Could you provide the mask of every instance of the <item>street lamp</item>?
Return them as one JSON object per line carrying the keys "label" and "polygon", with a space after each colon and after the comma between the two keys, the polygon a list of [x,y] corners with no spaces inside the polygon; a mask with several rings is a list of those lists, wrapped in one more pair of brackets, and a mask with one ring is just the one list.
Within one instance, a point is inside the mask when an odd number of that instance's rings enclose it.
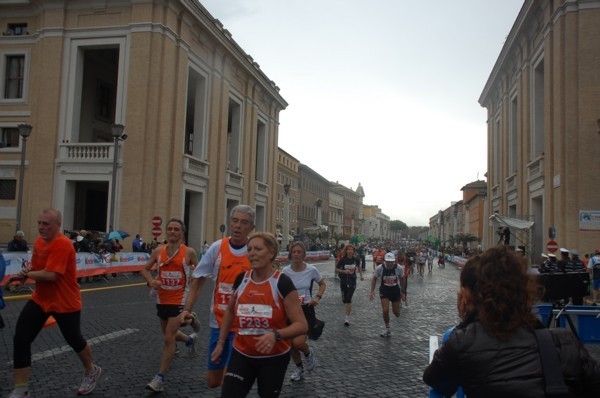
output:
{"label": "street lamp", "polygon": [[109,230],[115,229],[115,212],[116,190],[117,169],[118,161],[118,155],[119,141],[125,141],[128,135],[123,133],[124,129],[124,126],[119,124],[114,124],[110,127],[114,142],[113,163],[111,189],[110,215],[109,220]]}
{"label": "street lamp", "polygon": [[22,144],[21,157],[19,177],[19,185],[17,206],[16,225],[16,231],[21,230],[22,199],[23,196],[24,178],[25,156],[26,152],[26,145],[27,139],[30,135],[32,130],[32,126],[25,124],[19,124],[18,127],[19,133],[22,138]]}
{"label": "street lamp", "polygon": [[290,184],[284,184],[283,189],[284,187],[284,211],[283,228],[282,247],[283,251],[287,251],[288,244],[289,230],[289,192],[291,187]]}

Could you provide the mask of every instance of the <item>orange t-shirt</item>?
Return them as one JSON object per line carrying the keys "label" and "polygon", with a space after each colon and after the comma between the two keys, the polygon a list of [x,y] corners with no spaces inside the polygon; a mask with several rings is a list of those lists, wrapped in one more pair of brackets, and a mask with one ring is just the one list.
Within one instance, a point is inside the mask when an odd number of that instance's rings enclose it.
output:
{"label": "orange t-shirt", "polygon": [[373,253],[373,257],[376,264],[381,264],[384,262],[384,258],[386,253],[386,251],[381,249],[382,250],[377,250]]}
{"label": "orange t-shirt", "polygon": [[[233,285],[238,275],[246,271],[250,270],[250,263],[247,256],[239,257],[234,255],[230,249],[229,238],[223,238],[221,243],[219,255],[220,261],[217,279],[216,277],[213,301],[213,310],[214,316],[220,328],[224,312],[228,307],[233,290]],[[235,324],[230,330],[236,332]]]}
{"label": "orange t-shirt", "polygon": [[57,280],[50,282],[44,282],[36,281],[36,287],[32,297],[33,301],[39,305],[44,312],[66,313],[80,311],[82,307],[81,295],[76,275],[76,254],[71,241],[65,235],[61,234],[50,243],[46,243],[40,236],[35,240],[31,262],[33,271],[45,270],[50,272],[54,272],[58,274]]}
{"label": "orange t-shirt", "polygon": [[242,282],[235,292],[236,300],[234,308],[235,320],[238,330],[233,343],[234,347],[243,354],[250,357],[270,357],[283,354],[291,349],[291,340],[281,340],[276,343],[269,354],[264,354],[257,351],[255,346],[257,337],[275,329],[281,329],[287,327],[287,317],[284,306],[284,301],[277,288],[281,271],[277,270],[269,279],[259,283],[254,282],[251,278],[251,271],[247,271]]}
{"label": "orange t-shirt", "polygon": [[186,264],[185,259],[187,249],[186,245],[181,244],[176,254],[171,259],[167,254],[167,249],[168,245],[164,245],[159,256],[158,263],[158,278],[161,282],[161,286],[158,292],[157,303],[169,305],[184,305],[187,297],[188,289],[188,280],[187,276],[191,269],[190,265]]}

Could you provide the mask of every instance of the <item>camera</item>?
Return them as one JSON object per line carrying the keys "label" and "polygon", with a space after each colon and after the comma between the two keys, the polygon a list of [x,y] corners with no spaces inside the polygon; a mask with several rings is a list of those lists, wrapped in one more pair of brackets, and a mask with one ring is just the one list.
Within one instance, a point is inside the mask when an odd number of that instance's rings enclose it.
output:
{"label": "camera", "polygon": [[557,273],[539,274],[538,281],[543,289],[543,293],[541,301],[546,302],[556,302],[562,299],[575,298],[581,298],[588,295],[588,289],[590,281],[590,275],[586,272],[570,272],[568,273]]}

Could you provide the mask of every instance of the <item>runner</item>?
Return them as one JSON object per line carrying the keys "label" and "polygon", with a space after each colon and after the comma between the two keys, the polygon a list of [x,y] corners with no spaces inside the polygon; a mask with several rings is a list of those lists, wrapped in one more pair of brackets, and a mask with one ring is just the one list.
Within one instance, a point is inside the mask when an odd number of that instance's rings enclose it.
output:
{"label": "runner", "polygon": [[30,299],[23,308],[16,323],[13,349],[14,389],[8,398],[21,398],[30,397],[28,384],[31,368],[31,345],[51,315],[56,321],[63,336],[69,345],[77,354],[84,367],[84,376],[77,393],[81,395],[88,395],[94,390],[102,372],[101,368],[93,363],[91,348],[81,334],[80,323],[82,304],[80,290],[76,280],[76,255],[72,242],[61,232],[62,218],[60,211],[53,209],[45,209],[39,214],[37,223],[40,236],[35,240],[30,267],[23,268],[18,275],[24,279],[33,279],[36,283],[36,287]]}
{"label": "runner", "polygon": [[385,327],[384,331],[379,335],[382,337],[391,337],[389,309],[391,302],[392,306],[392,311],[396,317],[400,317],[401,285],[401,281],[404,275],[404,267],[400,265],[396,264],[396,259],[393,253],[387,253],[384,258],[385,262],[383,265],[379,265],[375,271],[372,280],[371,287],[370,300],[372,301],[375,296],[375,289],[378,278],[381,278],[381,284],[379,290],[379,294],[381,301],[383,317]]}
{"label": "runner", "polygon": [[238,205],[231,210],[229,222],[230,236],[214,242],[203,256],[199,264],[194,271],[192,283],[181,319],[182,323],[188,321],[192,318],[192,309],[207,278],[211,278],[215,281],[210,308],[210,343],[208,352],[207,375],[206,379],[208,388],[214,388],[220,386],[231,354],[231,348],[236,329],[236,325],[232,327],[218,362],[211,361],[210,354],[215,348],[219,339],[219,330],[224,312],[227,308],[233,289],[233,283],[239,274],[250,269],[250,263],[247,256],[247,243],[249,234],[254,230],[255,213],[254,209],[246,205]]}
{"label": "runner", "polygon": [[362,270],[360,266],[360,261],[355,253],[355,247],[349,243],[344,249],[344,254],[338,263],[337,263],[335,271],[340,278],[340,285],[342,296],[342,300],[345,305],[345,326],[350,326],[350,316],[352,309],[352,298],[356,288],[357,278],[357,270],[360,275],[361,282],[364,280]]}
{"label": "runner", "polygon": [[[163,347],[159,371],[150,382],[146,385],[146,389],[156,392],[160,392],[164,390],[165,375],[169,367],[176,350],[176,341],[183,341],[190,349],[190,354],[194,356],[198,336],[194,333],[188,336],[179,330],[181,323],[179,317],[187,298],[189,283],[188,276],[192,265],[198,262],[196,252],[182,243],[184,238],[185,226],[181,220],[173,218],[167,224],[166,232],[167,236],[167,244],[159,247],[153,251],[141,273],[151,288],[156,289],[157,314],[163,334]],[[151,271],[153,267],[157,267],[157,277],[153,278]]]}
{"label": "runner", "polygon": [[426,254],[424,250],[425,249],[421,249],[418,254],[417,260],[418,266],[418,272],[419,276],[423,277],[424,272],[424,268],[427,258]]}
{"label": "runner", "polygon": [[382,264],[384,263],[384,259],[386,252],[382,247],[381,245],[378,245],[376,249],[373,253],[373,270],[375,270],[377,266]]}
{"label": "runner", "polygon": [[[297,290],[303,312],[307,322],[309,331],[313,328],[316,319],[315,312],[315,308],[321,300],[326,288],[326,284],[317,268],[310,264],[305,263],[306,251],[304,244],[300,241],[293,241],[290,246],[289,257],[292,263],[283,269],[283,273],[289,276]],[[298,381],[304,379],[304,369],[300,352],[304,354],[306,362],[306,371],[313,371],[316,365],[316,360],[313,347],[308,346],[307,341],[307,335],[305,334],[294,338],[291,352],[291,356],[297,367],[291,377],[291,381]],[[314,281],[319,285],[319,289],[316,295],[312,297],[312,287]]]}
{"label": "runner", "polygon": [[427,259],[428,273],[431,274],[432,274],[433,265],[434,259],[434,255],[432,250],[429,250]]}
{"label": "runner", "polygon": [[298,294],[290,278],[276,268],[275,263],[279,248],[276,238],[273,234],[258,232],[248,239],[248,256],[252,269],[237,276],[233,285],[234,292],[224,313],[219,337],[211,355],[211,361],[219,361],[233,324],[238,324],[238,332],[235,337],[229,367],[224,379],[221,392],[221,397],[246,397],[256,380],[259,397],[279,397],[290,357],[290,340],[307,332],[307,322],[302,313]]}

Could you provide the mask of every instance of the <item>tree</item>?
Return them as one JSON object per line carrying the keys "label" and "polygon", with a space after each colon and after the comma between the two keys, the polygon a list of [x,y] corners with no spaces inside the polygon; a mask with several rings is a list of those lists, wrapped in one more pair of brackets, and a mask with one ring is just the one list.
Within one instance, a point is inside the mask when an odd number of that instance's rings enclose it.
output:
{"label": "tree", "polygon": [[462,244],[463,248],[467,248],[468,247],[470,242],[479,241],[479,238],[469,233],[458,233],[454,238],[455,241]]}
{"label": "tree", "polygon": [[399,220],[394,220],[390,222],[390,230],[395,231],[400,231],[408,229],[408,226],[403,222]]}

